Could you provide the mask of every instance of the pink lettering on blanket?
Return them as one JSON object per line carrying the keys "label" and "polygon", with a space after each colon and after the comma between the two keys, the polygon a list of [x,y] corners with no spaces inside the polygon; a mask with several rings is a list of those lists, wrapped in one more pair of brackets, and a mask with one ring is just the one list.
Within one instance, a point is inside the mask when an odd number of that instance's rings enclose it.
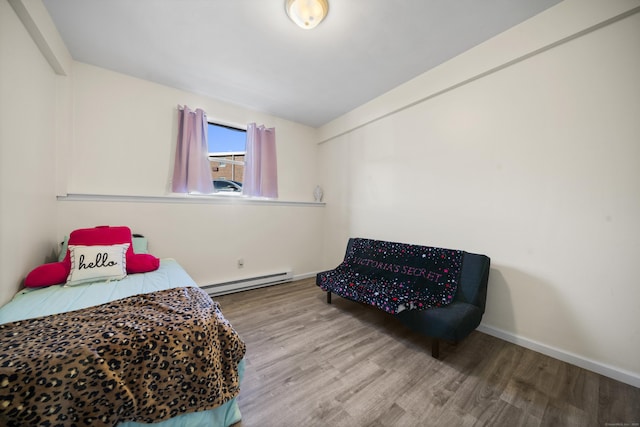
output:
{"label": "pink lettering on blanket", "polygon": [[366,259],[354,257],[354,264],[356,264],[371,267],[395,273],[418,277],[426,278],[431,281],[438,281],[442,275],[442,274],[433,271],[429,271],[425,268],[421,268],[404,265],[381,262],[371,259]]}
{"label": "pink lettering on blanket", "polygon": [[463,251],[359,238],[353,238],[350,243],[343,261],[336,269],[318,274],[318,284],[321,289],[334,293],[343,297],[375,306],[393,314],[408,309],[424,309],[451,304],[456,294],[462,265]]}

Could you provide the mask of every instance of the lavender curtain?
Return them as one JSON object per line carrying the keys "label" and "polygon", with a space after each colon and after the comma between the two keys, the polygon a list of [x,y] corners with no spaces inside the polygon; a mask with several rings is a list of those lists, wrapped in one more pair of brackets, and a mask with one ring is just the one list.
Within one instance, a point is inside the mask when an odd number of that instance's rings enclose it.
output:
{"label": "lavender curtain", "polygon": [[208,155],[206,112],[201,109],[191,110],[185,105],[183,109],[179,109],[178,132],[172,187],[172,191],[178,193],[187,193],[191,192],[210,193],[214,192]]}
{"label": "lavender curtain", "polygon": [[266,128],[262,125],[257,127],[255,123],[250,123],[247,128],[246,137],[246,147],[245,164],[243,184],[243,195],[262,197],[273,198],[278,198],[277,181],[277,166],[275,136],[275,128]]}

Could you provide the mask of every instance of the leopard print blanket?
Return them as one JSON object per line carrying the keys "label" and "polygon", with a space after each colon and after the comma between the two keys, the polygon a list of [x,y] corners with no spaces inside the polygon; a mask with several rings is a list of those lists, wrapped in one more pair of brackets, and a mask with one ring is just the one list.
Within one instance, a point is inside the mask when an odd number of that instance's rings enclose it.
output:
{"label": "leopard print blanket", "polygon": [[0,426],[41,426],[113,426],[122,421],[154,423],[185,413],[212,409],[234,398],[239,392],[238,364],[245,354],[245,344],[222,314],[218,304],[199,288],[185,287],[134,296],[86,309],[0,325]]}

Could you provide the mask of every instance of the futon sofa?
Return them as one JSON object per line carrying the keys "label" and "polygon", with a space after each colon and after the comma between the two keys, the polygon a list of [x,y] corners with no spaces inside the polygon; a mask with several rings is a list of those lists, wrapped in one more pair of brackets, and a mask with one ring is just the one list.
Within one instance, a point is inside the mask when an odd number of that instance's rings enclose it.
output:
{"label": "futon sofa", "polygon": [[344,259],[337,268],[316,274],[316,284],[327,293],[327,303],[331,303],[331,293],[347,299],[371,305],[392,314],[410,329],[432,339],[432,357],[439,358],[440,340],[456,343],[470,334],[480,323],[485,310],[490,262],[489,256],[456,250],[361,238],[350,238]]}

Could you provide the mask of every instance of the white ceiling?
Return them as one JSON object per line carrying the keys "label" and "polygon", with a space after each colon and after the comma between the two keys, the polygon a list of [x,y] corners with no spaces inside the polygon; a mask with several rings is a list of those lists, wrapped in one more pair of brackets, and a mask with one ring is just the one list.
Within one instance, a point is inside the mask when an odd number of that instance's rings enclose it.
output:
{"label": "white ceiling", "polygon": [[319,26],[312,30],[303,30],[289,20],[284,9],[285,0],[43,0],[71,54],[75,60],[231,103],[315,127],[322,125],[341,115],[556,4],[562,0],[329,0],[329,15]]}

